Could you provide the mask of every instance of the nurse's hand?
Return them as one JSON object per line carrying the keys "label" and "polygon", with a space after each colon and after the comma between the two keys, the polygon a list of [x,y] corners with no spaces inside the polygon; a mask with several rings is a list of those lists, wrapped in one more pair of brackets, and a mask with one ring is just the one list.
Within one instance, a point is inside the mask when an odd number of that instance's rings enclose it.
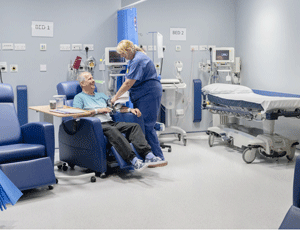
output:
{"label": "nurse's hand", "polygon": [[131,109],[130,112],[134,114],[138,117],[140,117],[142,114],[138,108],[134,108],[136,109]]}
{"label": "nurse's hand", "polygon": [[112,104],[116,104],[114,103],[118,100],[117,99],[114,95],[111,100],[110,100]]}

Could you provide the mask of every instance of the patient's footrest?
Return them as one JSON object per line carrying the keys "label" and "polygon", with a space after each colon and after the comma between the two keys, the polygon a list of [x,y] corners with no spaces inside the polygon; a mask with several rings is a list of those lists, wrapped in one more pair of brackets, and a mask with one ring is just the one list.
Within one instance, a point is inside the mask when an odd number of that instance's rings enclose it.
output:
{"label": "patient's footrest", "polygon": [[[132,165],[127,163],[119,154],[114,147],[111,147],[111,150],[116,159],[117,162],[119,167],[121,168],[119,169],[125,169],[134,170],[133,166]],[[132,144],[131,142],[130,144],[132,148],[135,153],[136,157],[141,160],[143,160],[143,158],[138,154],[136,150]]]}

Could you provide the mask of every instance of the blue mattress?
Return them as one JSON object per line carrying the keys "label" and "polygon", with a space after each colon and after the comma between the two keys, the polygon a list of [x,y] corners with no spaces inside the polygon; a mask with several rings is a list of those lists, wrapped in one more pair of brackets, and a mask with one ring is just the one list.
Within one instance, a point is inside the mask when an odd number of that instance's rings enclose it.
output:
{"label": "blue mattress", "polygon": [[207,95],[209,101],[216,104],[224,106],[239,107],[248,108],[246,109],[253,110],[263,110],[263,107],[259,104],[251,102],[249,102],[241,100],[232,100],[226,99],[213,95],[209,95],[211,94]]}

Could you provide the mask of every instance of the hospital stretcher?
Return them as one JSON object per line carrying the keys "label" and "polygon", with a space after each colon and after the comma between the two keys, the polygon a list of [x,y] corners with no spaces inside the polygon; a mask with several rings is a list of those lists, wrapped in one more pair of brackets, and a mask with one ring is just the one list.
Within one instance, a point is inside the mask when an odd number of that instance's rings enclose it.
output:
{"label": "hospital stretcher", "polygon": [[[279,116],[300,118],[300,95],[279,93],[257,90],[252,90],[244,86],[223,84],[218,83],[202,87],[203,103],[203,109],[207,109],[214,114],[219,114],[221,119],[219,125],[208,128],[207,133],[209,136],[208,143],[211,148],[216,137],[220,138],[224,141],[243,150],[243,160],[247,163],[251,163],[255,160],[257,152],[266,157],[275,158],[286,156],[289,161],[294,158],[296,147],[299,143],[297,140],[293,140],[274,133],[275,122]],[[262,129],[246,127],[238,124],[237,120],[240,118],[262,122]]]}

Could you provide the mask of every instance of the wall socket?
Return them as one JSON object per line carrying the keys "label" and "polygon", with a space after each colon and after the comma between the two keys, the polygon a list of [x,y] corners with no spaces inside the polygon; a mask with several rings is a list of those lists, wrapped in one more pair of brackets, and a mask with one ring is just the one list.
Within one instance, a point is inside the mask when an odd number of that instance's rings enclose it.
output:
{"label": "wall socket", "polygon": [[71,49],[71,45],[69,44],[60,44],[60,50],[63,51],[70,51]]}
{"label": "wall socket", "polygon": [[148,51],[154,51],[152,50],[156,51],[156,45],[153,46],[151,45],[148,46]]}
{"label": "wall socket", "polygon": [[2,73],[7,72],[7,63],[5,62],[0,62],[0,68]]}
{"label": "wall socket", "polygon": [[190,48],[191,51],[198,51],[198,45],[191,45]]}
{"label": "wall socket", "polygon": [[82,50],[82,44],[72,44],[72,50],[77,51]]}
{"label": "wall socket", "polygon": [[84,49],[87,47],[89,48],[88,51],[93,51],[94,49],[94,45],[92,44],[85,44],[83,45]]}

